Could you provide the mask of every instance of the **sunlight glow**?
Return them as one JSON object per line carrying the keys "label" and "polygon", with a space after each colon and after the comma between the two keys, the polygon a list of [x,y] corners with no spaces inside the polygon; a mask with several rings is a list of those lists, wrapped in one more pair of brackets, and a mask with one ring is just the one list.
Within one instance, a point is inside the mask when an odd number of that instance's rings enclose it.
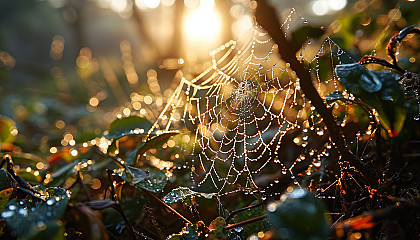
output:
{"label": "sunlight glow", "polygon": [[232,31],[237,39],[238,38],[239,38],[251,30],[253,26],[253,21],[250,15],[242,15],[240,18],[235,21],[234,22],[232,26]]}
{"label": "sunlight glow", "polygon": [[127,9],[127,5],[128,5],[126,0],[112,0],[111,5],[111,9],[117,12],[121,12],[125,11],[126,7]]}
{"label": "sunlight glow", "polygon": [[328,2],[330,10],[331,9],[337,11],[343,9],[347,4],[347,0],[329,0]]}
{"label": "sunlight glow", "polygon": [[175,2],[175,0],[161,0],[162,5],[167,6],[172,6]]}
{"label": "sunlight glow", "polygon": [[346,7],[347,3],[347,0],[317,0],[312,2],[312,12],[316,15],[320,16],[325,15],[341,10]]}
{"label": "sunlight glow", "polygon": [[153,9],[158,7],[160,3],[160,0],[144,0],[144,3],[146,7]]}
{"label": "sunlight glow", "polygon": [[321,16],[327,14],[329,10],[328,5],[329,4],[325,1],[319,0],[321,1],[315,1],[312,5],[312,10],[316,15]]}
{"label": "sunlight glow", "polygon": [[184,33],[186,37],[189,41],[196,42],[203,42],[216,39],[219,37],[221,28],[221,20],[219,14],[216,13],[214,9],[214,1],[210,0],[201,0],[198,8],[192,9],[186,14],[184,22]]}

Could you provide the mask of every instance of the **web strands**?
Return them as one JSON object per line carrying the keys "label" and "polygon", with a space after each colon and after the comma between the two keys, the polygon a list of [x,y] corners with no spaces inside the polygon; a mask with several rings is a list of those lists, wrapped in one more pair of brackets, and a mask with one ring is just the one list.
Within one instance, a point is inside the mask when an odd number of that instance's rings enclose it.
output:
{"label": "web strands", "polygon": [[[289,65],[281,60],[277,54],[276,46],[267,34],[258,27],[255,27],[245,42],[231,41],[211,52],[212,66],[192,80],[182,79],[149,134],[159,128],[165,131],[187,129],[195,145],[192,162],[190,164],[192,179],[200,190],[224,194],[239,190],[251,191],[264,186],[258,178],[263,175],[281,171],[282,175],[289,173],[294,178],[293,170],[305,157],[300,156],[292,160],[285,159],[279,153],[284,136],[294,129],[303,127],[304,135],[314,131],[320,136],[324,134],[324,127],[318,115],[312,111],[308,119],[306,115],[310,105],[300,92],[300,84]],[[308,62],[318,90],[322,96],[332,91],[341,90],[334,73],[335,65],[350,61],[342,49],[328,37],[318,48],[309,41],[302,47],[301,60]],[[322,154],[327,154],[327,150],[317,152],[311,150],[312,161],[316,162]],[[330,71],[319,72],[319,64],[331,66]],[[305,147],[307,143],[307,136],[301,136],[300,146]],[[292,13],[286,20],[283,29],[288,29],[287,25],[291,20]],[[309,56],[308,52],[315,52],[315,56]],[[307,24],[306,20],[302,18],[302,24]]]}
{"label": "web strands", "polygon": [[236,190],[255,189],[259,187],[254,180],[255,176],[267,170],[272,171],[278,171],[279,167],[284,171],[289,170],[293,163],[284,163],[278,153],[282,140],[286,133],[295,128],[299,128],[299,115],[305,107],[305,102],[300,93],[299,83],[293,73],[288,67],[275,53],[276,47],[267,34],[256,26],[249,40],[240,47],[238,42],[231,41],[211,53],[212,59],[212,66],[192,80],[182,79],[169,102],[152,129],[161,128],[167,131],[175,129],[179,130],[182,125],[191,131],[195,144],[200,150],[193,153],[195,157],[191,166],[193,178],[197,185],[220,193],[224,193]]}

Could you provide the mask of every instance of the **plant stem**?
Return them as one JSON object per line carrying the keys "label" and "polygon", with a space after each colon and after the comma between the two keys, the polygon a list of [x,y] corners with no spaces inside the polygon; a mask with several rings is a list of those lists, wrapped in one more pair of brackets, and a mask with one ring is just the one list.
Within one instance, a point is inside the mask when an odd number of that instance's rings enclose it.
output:
{"label": "plant stem", "polygon": [[121,215],[122,219],[123,217],[124,222],[128,229],[133,240],[134,239],[135,240],[136,238],[133,227],[132,227],[127,218],[122,208],[121,203],[117,200],[115,196],[116,196],[114,185],[113,183],[112,170],[108,169],[106,171],[108,175],[108,178],[109,184],[111,188],[111,199],[117,203],[112,207]]}

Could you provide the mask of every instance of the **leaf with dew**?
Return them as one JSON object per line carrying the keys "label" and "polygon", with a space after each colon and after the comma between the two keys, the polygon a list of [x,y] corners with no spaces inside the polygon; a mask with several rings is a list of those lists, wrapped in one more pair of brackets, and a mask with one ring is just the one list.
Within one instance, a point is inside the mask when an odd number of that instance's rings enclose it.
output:
{"label": "leaf with dew", "polygon": [[106,138],[112,140],[116,140],[125,136],[129,135],[138,134],[142,134],[146,135],[148,131],[152,126],[153,125],[150,121],[145,118],[134,116],[130,116],[128,117],[122,118],[114,120],[109,126],[108,129],[108,134],[105,135]]}
{"label": "leaf with dew", "polygon": [[19,199],[14,199],[10,201],[1,215],[11,229],[13,234],[19,237],[27,237],[37,233],[39,231],[48,227],[48,223],[57,221],[64,213],[70,197],[66,190],[62,188],[47,188],[45,192],[47,196],[45,201],[35,201],[31,198]]}
{"label": "leaf with dew", "polygon": [[181,200],[185,200],[187,198],[192,196],[203,197],[207,199],[212,199],[215,195],[216,194],[208,193],[203,193],[194,191],[186,187],[181,187],[174,189],[166,195],[163,199],[164,202],[168,204],[173,204]]}
{"label": "leaf with dew", "polygon": [[142,156],[144,153],[153,148],[157,148],[158,147],[164,143],[171,137],[178,134],[179,132],[175,131],[177,132],[169,132],[153,137],[149,139],[145,142],[136,150],[130,153],[128,157],[126,159],[126,164],[130,164],[129,165],[137,163],[137,160],[138,156]]}
{"label": "leaf with dew", "polygon": [[371,71],[367,69],[359,63],[354,63],[350,64],[346,64],[338,65],[335,70],[340,81],[348,91],[371,107],[376,109],[380,122],[388,132],[389,136],[393,137],[397,136],[402,129],[406,118],[406,106],[403,87],[402,85],[398,84],[399,76],[391,71]]}
{"label": "leaf with dew", "polygon": [[150,191],[154,193],[157,193],[163,190],[166,185],[167,181],[167,177],[165,173],[155,169],[151,168],[147,168],[141,169],[129,166],[126,166],[126,168],[122,168],[115,171],[123,180],[143,189]]}

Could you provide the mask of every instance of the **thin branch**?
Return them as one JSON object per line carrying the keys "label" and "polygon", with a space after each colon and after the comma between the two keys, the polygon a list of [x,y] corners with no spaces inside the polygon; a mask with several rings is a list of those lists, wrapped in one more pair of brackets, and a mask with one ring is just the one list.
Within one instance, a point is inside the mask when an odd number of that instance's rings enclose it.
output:
{"label": "thin branch", "polygon": [[254,205],[249,206],[239,209],[232,211],[228,217],[227,217],[225,221],[227,222],[233,217],[241,212],[263,205],[263,203],[259,203]]}
{"label": "thin branch", "polygon": [[184,216],[179,213],[174,209],[165,203],[160,199],[154,195],[154,194],[149,191],[142,188],[140,189],[149,196],[153,198],[160,203],[160,204],[173,213],[177,216],[184,221],[189,224],[191,224],[193,223],[184,217]]}
{"label": "thin branch", "polygon": [[102,152],[97,146],[92,146],[93,149],[100,155],[104,157],[107,157],[114,161],[118,166],[125,169],[127,167],[122,163],[121,163],[119,159],[117,157],[111,156]]}
{"label": "thin branch", "polygon": [[291,42],[287,40],[282,30],[274,8],[268,5],[265,0],[259,0],[255,14],[256,20],[271,36],[274,41],[278,46],[279,53],[284,61],[290,64],[290,65],[300,82],[301,89],[307,98],[309,99],[316,110],[322,117],[332,141],[334,145],[345,160],[349,162],[359,170],[364,171],[365,167],[363,163],[358,159],[356,155],[352,153],[346,144],[340,128],[337,124],[331,110],[325,104],[323,99],[322,99],[313,85],[311,76],[308,70],[304,68],[303,64],[300,63],[296,57],[297,50]]}
{"label": "thin branch", "polygon": [[406,216],[408,214],[415,214],[419,212],[420,206],[420,200],[410,201],[404,199],[394,206],[377,210],[339,222],[335,223],[331,228],[331,229],[336,237],[340,238],[344,236],[349,232],[354,231],[358,231],[366,229],[370,229],[374,227],[379,221],[389,218],[393,218],[402,216]]}
{"label": "thin branch", "polygon": [[225,231],[236,228],[244,226],[255,222],[260,221],[266,218],[267,216],[268,215],[263,215],[258,217],[257,217],[246,220],[238,223],[232,224],[227,225],[223,230]]}
{"label": "thin branch", "polygon": [[113,206],[112,207],[120,214],[124,221],[124,222],[128,229],[132,238],[133,239],[135,240],[136,238],[136,236],[133,228],[129,222],[129,221],[122,208],[119,202],[117,202],[117,204]]}

